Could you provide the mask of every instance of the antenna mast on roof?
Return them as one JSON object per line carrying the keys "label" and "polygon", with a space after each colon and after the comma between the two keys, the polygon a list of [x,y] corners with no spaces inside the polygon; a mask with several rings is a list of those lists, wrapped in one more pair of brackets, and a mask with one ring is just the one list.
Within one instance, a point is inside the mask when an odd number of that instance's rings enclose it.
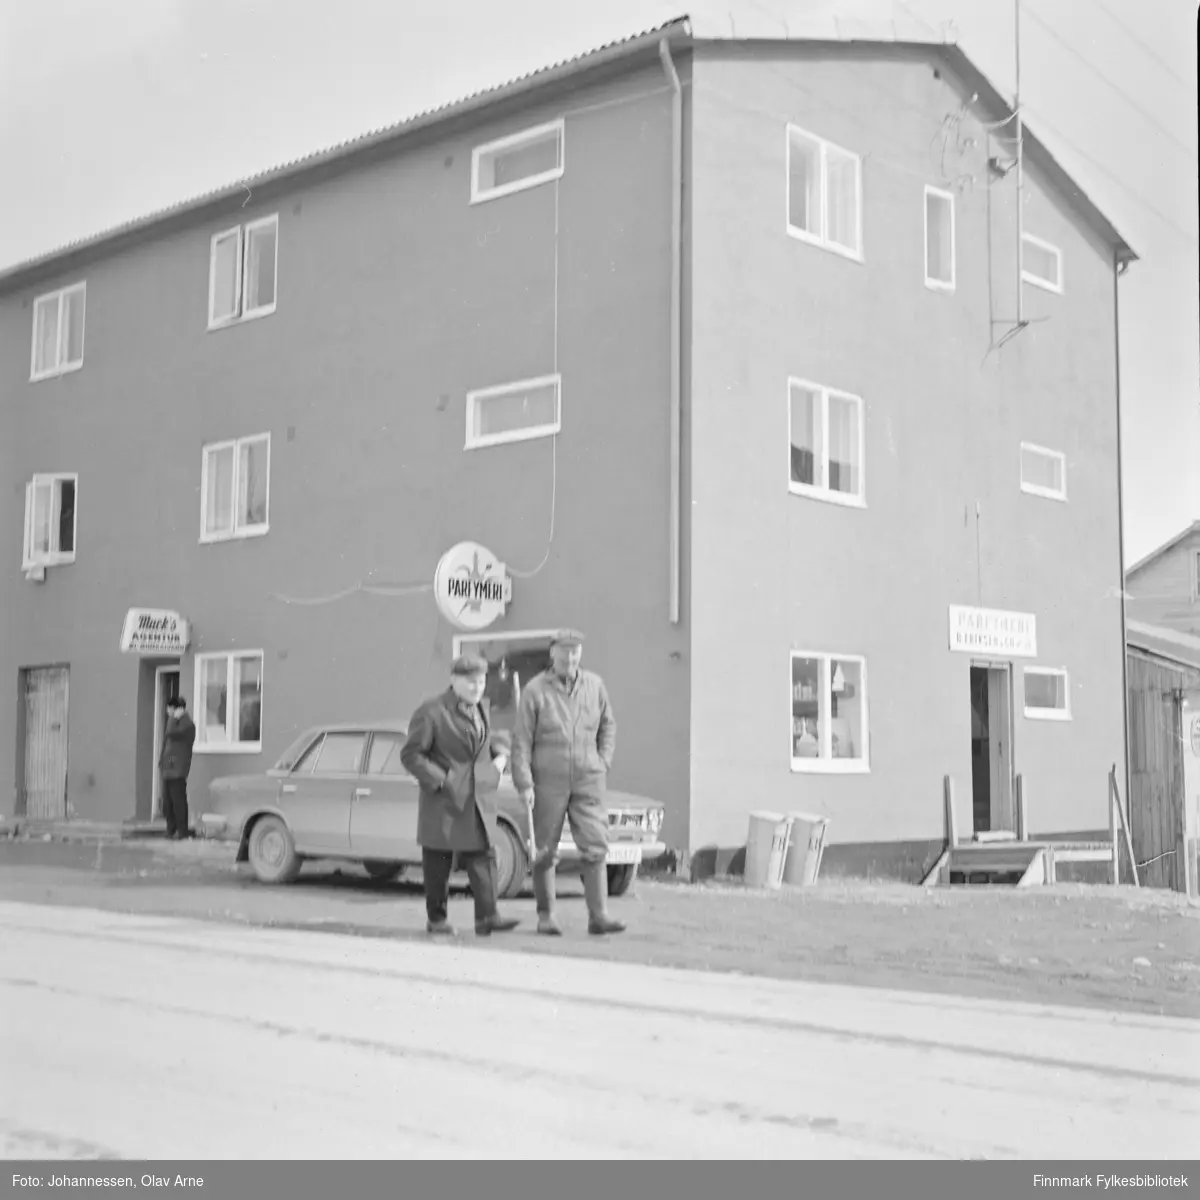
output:
{"label": "antenna mast on roof", "polygon": [[1024,327],[1023,286],[1023,119],[1020,94],[1021,76],[1020,15],[1020,0],[1014,0],[1015,89],[1014,100],[1016,139],[1016,217],[1017,239],[1017,329]]}

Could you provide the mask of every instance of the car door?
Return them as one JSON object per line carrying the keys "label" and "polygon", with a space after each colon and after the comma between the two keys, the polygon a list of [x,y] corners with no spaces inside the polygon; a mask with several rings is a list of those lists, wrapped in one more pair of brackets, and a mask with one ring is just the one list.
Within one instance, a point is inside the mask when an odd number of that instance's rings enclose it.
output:
{"label": "car door", "polygon": [[280,801],[298,849],[304,853],[349,854],[351,810],[366,742],[366,731],[329,731],[314,743],[298,761],[281,786]]}
{"label": "car door", "polygon": [[419,785],[399,761],[406,735],[401,731],[378,731],[371,735],[364,772],[359,782],[351,809],[350,834],[352,853],[363,858],[410,862],[420,862],[421,854],[417,841],[417,824]]}

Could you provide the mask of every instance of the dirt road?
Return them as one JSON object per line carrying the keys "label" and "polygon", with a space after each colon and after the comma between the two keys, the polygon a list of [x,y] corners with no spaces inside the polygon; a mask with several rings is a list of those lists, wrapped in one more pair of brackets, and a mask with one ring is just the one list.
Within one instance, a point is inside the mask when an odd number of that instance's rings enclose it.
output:
{"label": "dirt road", "polygon": [[1190,1155],[1200,1118],[1200,1028],[1196,1022],[687,972],[491,949],[261,929],[62,907],[0,903],[0,990],[5,1018],[0,1027],[0,1147],[8,1157],[471,1157],[546,1158],[1042,1157],[1158,1159]]}

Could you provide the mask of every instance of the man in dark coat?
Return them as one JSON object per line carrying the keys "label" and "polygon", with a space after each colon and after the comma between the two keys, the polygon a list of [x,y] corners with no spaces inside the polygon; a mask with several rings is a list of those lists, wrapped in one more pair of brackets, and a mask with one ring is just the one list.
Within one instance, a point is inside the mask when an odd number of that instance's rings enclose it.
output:
{"label": "man in dark coat", "polygon": [[163,788],[163,810],[167,828],[167,837],[171,839],[186,839],[189,835],[189,810],[187,796],[187,779],[190,771],[196,728],[186,709],[186,703],[181,696],[168,701],[166,722],[159,764]]}
{"label": "man in dark coat", "polygon": [[463,656],[453,662],[450,690],[423,703],[413,715],[401,757],[404,766],[420,783],[417,840],[421,846],[428,933],[444,936],[455,933],[447,918],[450,875],[455,854],[467,872],[474,900],[476,933],[481,936],[512,930],[519,922],[498,914],[495,891],[495,797],[503,767],[503,751],[493,746],[488,715],[482,701],[489,664],[479,657]]}

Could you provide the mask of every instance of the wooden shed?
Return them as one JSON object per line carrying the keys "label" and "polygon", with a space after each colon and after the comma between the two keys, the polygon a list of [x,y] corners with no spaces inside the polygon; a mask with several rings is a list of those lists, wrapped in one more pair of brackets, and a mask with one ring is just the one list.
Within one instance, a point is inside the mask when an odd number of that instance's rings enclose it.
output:
{"label": "wooden shed", "polygon": [[1200,863],[1196,860],[1200,837],[1200,638],[1130,620],[1127,625],[1130,791],[1128,810],[1134,855],[1142,885],[1197,895],[1200,884]]}

